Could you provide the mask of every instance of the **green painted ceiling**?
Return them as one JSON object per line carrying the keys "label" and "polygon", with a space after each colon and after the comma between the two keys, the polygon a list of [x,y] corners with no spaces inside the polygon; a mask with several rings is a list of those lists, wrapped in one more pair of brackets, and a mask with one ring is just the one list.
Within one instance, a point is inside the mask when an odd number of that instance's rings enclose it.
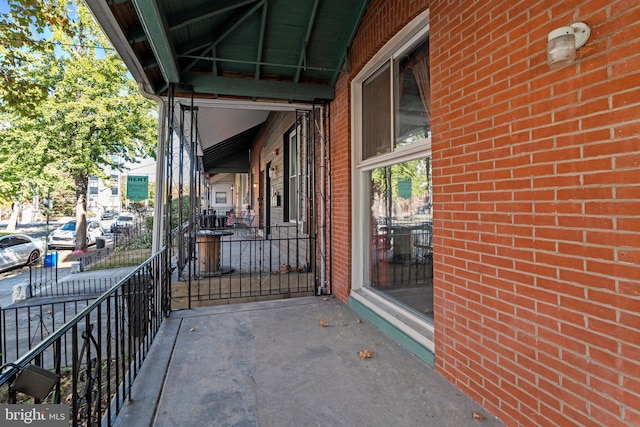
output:
{"label": "green painted ceiling", "polygon": [[347,52],[369,0],[88,0],[88,4],[138,80],[145,80],[149,91],[161,96],[166,95],[169,83],[189,84],[197,96],[215,98],[237,98],[259,100],[280,100],[309,102],[314,100],[333,99],[335,82],[343,69]]}

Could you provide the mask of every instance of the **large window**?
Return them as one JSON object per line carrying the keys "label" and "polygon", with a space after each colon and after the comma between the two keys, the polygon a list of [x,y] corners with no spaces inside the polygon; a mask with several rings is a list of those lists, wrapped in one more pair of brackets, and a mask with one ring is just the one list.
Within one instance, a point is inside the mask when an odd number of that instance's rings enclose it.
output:
{"label": "large window", "polygon": [[355,79],[352,87],[354,108],[354,236],[358,241],[354,246],[354,290],[360,286],[370,289],[431,322],[433,318],[433,265],[431,187],[431,134],[429,50],[428,29],[425,25],[407,29],[373,58]]}
{"label": "large window", "polygon": [[432,219],[430,191],[431,175],[431,162],[429,156],[420,159],[405,161],[372,169],[366,172],[369,187],[364,190],[369,194],[368,206],[370,210],[369,224],[370,230],[366,239],[370,250],[368,256],[368,279],[366,285],[390,296],[426,316],[432,316],[433,304],[432,281],[433,277],[432,248]]}

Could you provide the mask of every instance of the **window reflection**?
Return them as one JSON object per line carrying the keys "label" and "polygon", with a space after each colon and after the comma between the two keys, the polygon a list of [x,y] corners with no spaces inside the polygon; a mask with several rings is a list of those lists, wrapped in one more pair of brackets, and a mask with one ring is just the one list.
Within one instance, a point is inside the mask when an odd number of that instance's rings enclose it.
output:
{"label": "window reflection", "polygon": [[431,134],[430,117],[430,77],[429,54],[429,43],[428,39],[398,61],[396,101],[397,108],[396,112],[395,143],[394,147],[399,147],[429,138]]}
{"label": "window reflection", "polygon": [[370,173],[369,185],[371,220],[369,270],[369,285],[392,297],[405,305],[426,316],[433,317],[433,288],[431,182],[431,158],[408,161],[374,169]]}

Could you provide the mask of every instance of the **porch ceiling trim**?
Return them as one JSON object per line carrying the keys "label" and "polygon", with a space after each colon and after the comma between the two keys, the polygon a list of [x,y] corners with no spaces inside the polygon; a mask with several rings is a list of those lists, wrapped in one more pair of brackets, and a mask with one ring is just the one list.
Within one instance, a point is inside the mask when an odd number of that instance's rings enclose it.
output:
{"label": "porch ceiling trim", "polygon": [[195,87],[197,87],[200,93],[207,94],[237,96],[257,98],[275,99],[279,98],[290,99],[295,99],[300,101],[311,102],[315,100],[329,100],[334,98],[335,94],[334,86],[297,83],[281,81],[276,81],[249,79],[241,79],[229,77],[193,75],[185,78],[185,82]]}
{"label": "porch ceiling trim", "polygon": [[133,0],[133,3],[155,56],[159,59],[158,64],[164,77],[167,82],[180,83],[180,74],[177,64],[176,57],[172,41],[168,34],[165,15],[160,9],[160,7],[155,0]]}

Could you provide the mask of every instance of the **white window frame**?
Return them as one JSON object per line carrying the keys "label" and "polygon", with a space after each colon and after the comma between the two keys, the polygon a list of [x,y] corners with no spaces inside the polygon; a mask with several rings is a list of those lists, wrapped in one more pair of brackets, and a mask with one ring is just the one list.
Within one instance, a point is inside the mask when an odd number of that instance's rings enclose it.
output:
{"label": "white window frame", "polygon": [[[215,191],[215,204],[218,205],[226,205],[227,203],[228,196],[226,191]],[[221,199],[223,195],[224,197],[224,201],[218,201],[219,196]]]}
{"label": "white window frame", "polygon": [[[286,196],[288,199],[288,211],[289,222],[297,224],[300,220],[300,208],[299,204],[300,194],[300,182],[301,178],[300,163],[300,126],[296,126],[287,134],[288,152],[288,169],[286,172],[286,178],[288,181],[288,186],[289,190]],[[295,138],[295,159],[292,150],[292,139]],[[295,175],[291,175],[292,165],[295,165]]]}
{"label": "white window frame", "polygon": [[[429,11],[425,10],[395,35],[377,52],[351,82],[352,164],[352,281],[351,295],[361,303],[370,307],[383,317],[434,352],[433,333],[433,325],[423,318],[408,312],[379,293],[363,285],[368,281],[369,250],[365,242],[369,233],[368,222],[361,219],[370,217],[367,172],[375,168],[431,156],[431,138],[393,149],[394,135],[390,135],[391,152],[362,160],[362,114],[362,86],[365,81],[386,63],[401,57],[420,44],[429,33]],[[395,72],[392,67],[390,102],[394,99]],[[391,131],[393,134],[396,128],[392,116]],[[395,116],[395,105],[391,114]]]}

